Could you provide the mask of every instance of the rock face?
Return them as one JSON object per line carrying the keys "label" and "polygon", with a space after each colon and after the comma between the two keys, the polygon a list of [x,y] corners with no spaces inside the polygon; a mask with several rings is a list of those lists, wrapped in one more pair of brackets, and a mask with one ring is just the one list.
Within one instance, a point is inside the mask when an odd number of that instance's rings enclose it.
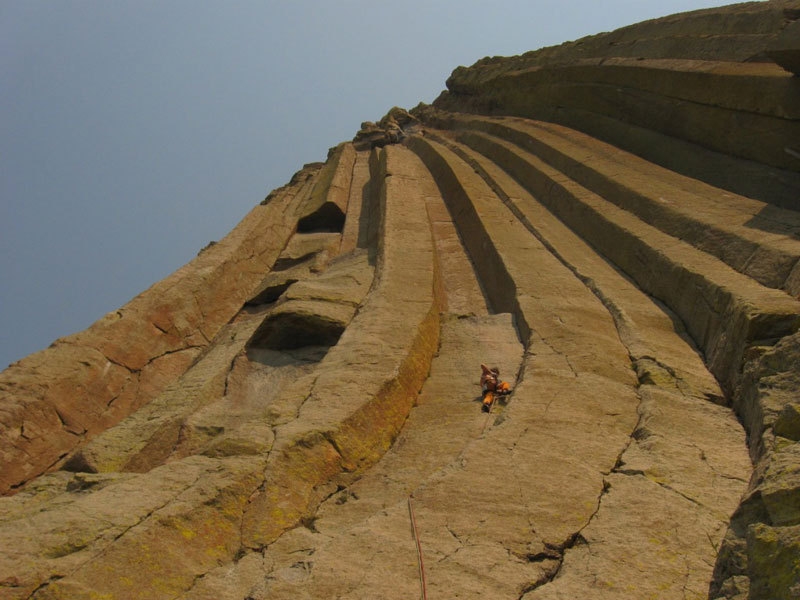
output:
{"label": "rock face", "polygon": [[[156,599],[395,598],[673,598],[800,599],[800,79],[795,77],[800,3],[794,0],[749,3],[676,15],[512,58],[488,58],[454,71],[442,96],[431,106],[393,110],[332,150],[325,163],[307,165],[247,216],[226,238],[202,251],[195,260],[86,330],[16,363],[0,375],[0,545],[0,599],[152,598]],[[487,414],[480,411],[480,363],[496,365],[513,390]]]}

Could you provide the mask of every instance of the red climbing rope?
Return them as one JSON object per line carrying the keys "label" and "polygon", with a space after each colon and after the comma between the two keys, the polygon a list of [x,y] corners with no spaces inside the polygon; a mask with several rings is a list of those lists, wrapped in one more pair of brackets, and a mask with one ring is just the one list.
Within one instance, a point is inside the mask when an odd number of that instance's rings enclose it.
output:
{"label": "red climbing rope", "polygon": [[412,497],[408,496],[408,505],[411,522],[417,550],[421,590],[421,596],[422,600],[427,600],[426,584],[424,566],[420,541],[415,518],[412,502]]}

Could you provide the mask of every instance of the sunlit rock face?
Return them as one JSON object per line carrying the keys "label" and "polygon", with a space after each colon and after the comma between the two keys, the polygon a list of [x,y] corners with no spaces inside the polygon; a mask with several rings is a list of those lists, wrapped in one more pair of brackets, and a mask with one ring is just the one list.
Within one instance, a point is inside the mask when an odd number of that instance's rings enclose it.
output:
{"label": "sunlit rock face", "polygon": [[[800,80],[797,75],[799,3],[795,0],[749,3],[676,15],[511,58],[488,58],[455,70],[434,105],[393,110],[330,151],[327,162],[307,165],[250,212],[226,238],[208,246],[193,261],[88,328],[16,363],[0,374],[0,598],[274,599],[279,598],[646,598],[800,599]],[[480,364],[496,366],[513,391],[481,412]]]}

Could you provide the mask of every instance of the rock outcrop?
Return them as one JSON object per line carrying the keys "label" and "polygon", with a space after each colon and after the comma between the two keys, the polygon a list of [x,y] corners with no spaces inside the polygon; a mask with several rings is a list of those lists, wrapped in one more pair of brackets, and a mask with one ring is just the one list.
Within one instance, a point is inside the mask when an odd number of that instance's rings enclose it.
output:
{"label": "rock outcrop", "polygon": [[[676,15],[511,58],[488,58],[454,71],[441,98],[408,111],[396,108],[332,150],[325,163],[307,165],[251,212],[227,237],[203,250],[195,260],[86,330],[16,363],[0,375],[0,544],[0,599],[108,598],[223,599],[429,597],[800,599],[800,79],[796,75],[800,4],[795,0],[749,3]],[[513,393],[482,414],[478,381],[481,362],[499,366]]]}

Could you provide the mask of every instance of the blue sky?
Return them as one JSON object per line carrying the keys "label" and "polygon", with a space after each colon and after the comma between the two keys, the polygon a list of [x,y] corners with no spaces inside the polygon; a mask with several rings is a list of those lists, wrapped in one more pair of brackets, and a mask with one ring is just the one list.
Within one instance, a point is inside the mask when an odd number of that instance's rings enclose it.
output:
{"label": "blue sky", "polygon": [[219,1],[195,0],[0,0],[0,369],[60,337],[79,331],[192,259],[207,242],[220,239],[271,190],[286,183],[304,163],[323,160],[329,148],[354,136],[362,121],[379,119],[394,105],[407,108],[436,99],[452,69],[490,55],[513,55],[664,15],[722,4],[701,0],[486,0],[410,0],[401,3],[370,0]]}

